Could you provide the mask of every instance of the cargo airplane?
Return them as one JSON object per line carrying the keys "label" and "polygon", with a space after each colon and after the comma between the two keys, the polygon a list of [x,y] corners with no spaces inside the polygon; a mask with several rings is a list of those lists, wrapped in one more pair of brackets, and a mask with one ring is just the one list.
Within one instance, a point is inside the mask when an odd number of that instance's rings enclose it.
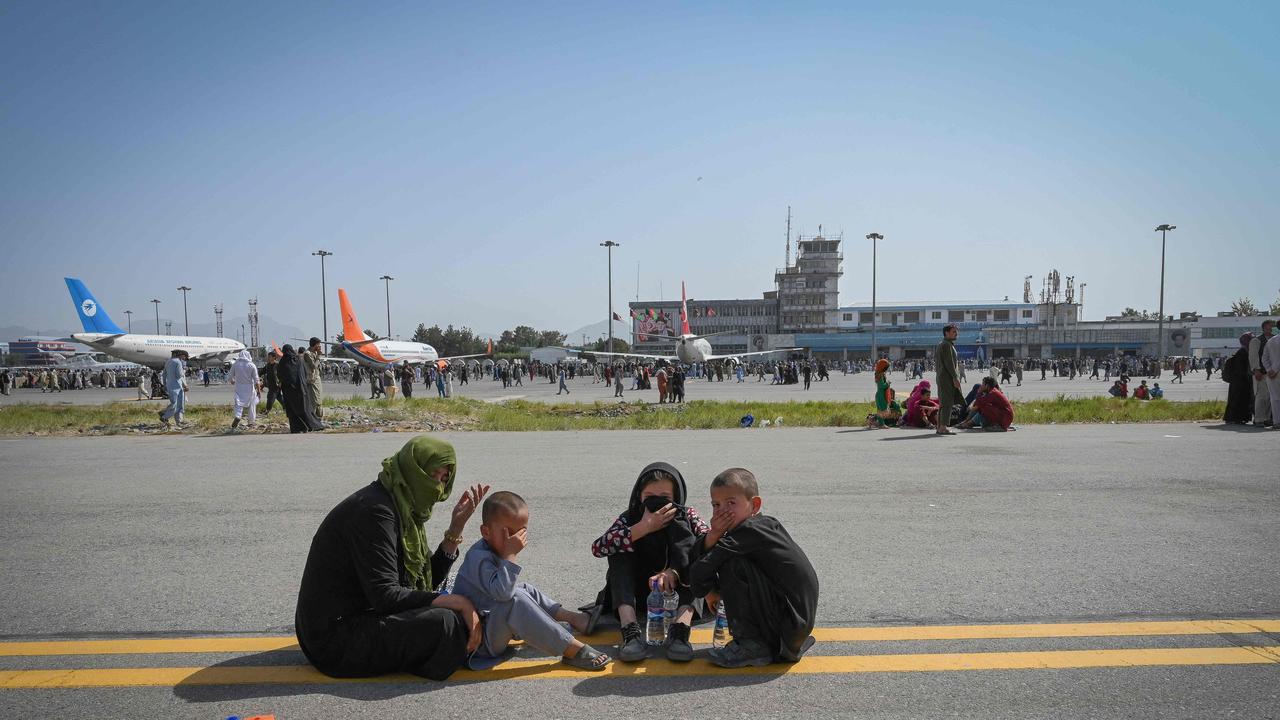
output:
{"label": "cargo airplane", "polygon": [[426,364],[492,355],[492,340],[486,353],[441,357],[433,346],[423,343],[383,339],[375,340],[369,337],[357,320],[345,289],[339,289],[338,294],[343,323],[343,341],[339,344],[359,365],[380,370],[392,365],[398,365],[406,362],[412,365]]}
{"label": "cargo airplane", "polygon": [[[724,360],[737,364],[742,357],[790,352],[802,349],[792,347],[769,350],[727,354],[715,354],[707,338],[717,334],[729,334],[725,332],[703,335],[696,335],[691,332],[688,320],[685,286],[682,281],[682,297],[680,309],[681,333],[672,354],[615,353],[595,351],[568,350],[574,352],[608,357],[677,361],[685,364],[704,363],[716,360]],[[633,333],[633,336],[654,337],[647,334]]]}
{"label": "cargo airplane", "polygon": [[174,350],[182,350],[188,353],[191,362],[198,365],[227,362],[229,357],[247,348],[241,343],[227,338],[212,337],[152,335],[130,333],[118,327],[79,278],[64,278],[84,330],[82,333],[72,333],[71,339],[119,359],[161,369]]}

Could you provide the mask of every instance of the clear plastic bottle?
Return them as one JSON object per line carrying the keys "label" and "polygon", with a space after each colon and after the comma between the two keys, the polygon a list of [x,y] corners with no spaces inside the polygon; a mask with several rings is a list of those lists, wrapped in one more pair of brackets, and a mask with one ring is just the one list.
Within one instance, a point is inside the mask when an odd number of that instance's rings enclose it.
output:
{"label": "clear plastic bottle", "polygon": [[723,601],[719,601],[716,607],[716,617],[712,641],[713,648],[722,648],[728,644],[729,640],[728,623],[724,608]]}
{"label": "clear plastic bottle", "polygon": [[668,636],[678,608],[678,596],[675,592],[669,591],[663,594],[664,620],[663,633],[664,631],[664,640]]}
{"label": "clear plastic bottle", "polygon": [[646,634],[648,645],[661,645],[665,639],[665,628],[666,620],[663,594],[659,589],[656,579],[651,585],[651,591],[647,599],[647,621]]}
{"label": "clear plastic bottle", "polygon": [[450,573],[447,577],[445,582],[441,586],[439,590],[440,594],[451,594],[455,584],[457,573]]}

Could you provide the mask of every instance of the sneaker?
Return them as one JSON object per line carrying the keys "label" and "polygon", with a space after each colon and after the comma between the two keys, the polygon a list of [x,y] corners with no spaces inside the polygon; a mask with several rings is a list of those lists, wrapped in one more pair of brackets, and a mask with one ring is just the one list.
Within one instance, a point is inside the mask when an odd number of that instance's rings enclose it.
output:
{"label": "sneaker", "polygon": [[638,622],[633,622],[622,627],[622,642],[619,649],[618,659],[624,662],[637,662],[647,658],[647,644]]}
{"label": "sneaker", "polygon": [[694,656],[692,647],[689,641],[690,633],[689,625],[682,623],[673,623],[669,629],[668,635],[664,644],[667,658],[674,662],[690,662]]}
{"label": "sneaker", "polygon": [[730,668],[738,668],[750,666],[762,666],[771,664],[773,660],[772,654],[764,644],[755,640],[739,640],[735,639],[722,649],[713,649],[710,654],[711,661],[719,667]]}
{"label": "sneaker", "polygon": [[170,421],[165,418],[163,410],[158,413],[159,420],[167,430],[170,426]]}

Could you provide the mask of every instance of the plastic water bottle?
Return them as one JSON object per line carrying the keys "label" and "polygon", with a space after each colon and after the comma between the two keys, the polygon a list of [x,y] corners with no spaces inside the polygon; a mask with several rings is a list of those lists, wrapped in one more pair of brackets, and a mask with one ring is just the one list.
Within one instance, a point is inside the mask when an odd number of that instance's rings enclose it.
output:
{"label": "plastic water bottle", "polygon": [[729,640],[728,623],[724,608],[723,601],[719,601],[716,608],[716,617],[713,634],[712,643],[713,648],[723,648],[728,644]]}
{"label": "plastic water bottle", "polygon": [[659,589],[656,579],[651,585],[651,592],[647,599],[647,640],[649,645],[661,645],[665,639],[665,630],[666,616],[663,593]]}
{"label": "plastic water bottle", "polygon": [[675,615],[678,608],[678,595],[674,592],[668,591],[663,594],[664,623],[663,628],[664,640],[669,634],[671,625],[673,624]]}
{"label": "plastic water bottle", "polygon": [[446,580],[440,588],[440,594],[451,594],[453,591],[457,575],[457,573],[451,573],[447,576]]}

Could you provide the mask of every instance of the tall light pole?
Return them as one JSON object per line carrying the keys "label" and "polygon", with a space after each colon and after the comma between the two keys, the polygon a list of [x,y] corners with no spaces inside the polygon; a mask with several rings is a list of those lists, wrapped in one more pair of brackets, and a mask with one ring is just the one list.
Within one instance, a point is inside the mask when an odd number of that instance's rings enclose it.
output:
{"label": "tall light pole", "polygon": [[611,263],[612,248],[621,246],[620,244],[610,240],[599,244],[607,248],[608,262],[608,331],[608,352],[612,353],[614,349],[613,340],[613,329],[612,325],[613,321],[612,296]]}
{"label": "tall light pole", "polygon": [[327,332],[327,293],[325,277],[325,266],[324,259],[334,254],[325,250],[319,250],[312,253],[313,256],[319,256],[321,260],[322,274],[322,308],[323,318],[322,325],[324,334],[323,338],[326,343],[330,341]]}
{"label": "tall light pole", "polygon": [[385,281],[384,283],[386,287],[386,302],[387,324],[387,337],[391,338],[391,324],[389,310],[389,282],[395,279],[393,276],[385,275],[378,278]]}
{"label": "tall light pole", "polygon": [[134,311],[130,310],[124,310],[127,317],[128,325],[128,332],[130,333],[132,332],[131,325],[131,317]]}
{"label": "tall light pole", "polygon": [[187,308],[187,294],[192,288],[185,286],[176,288],[183,293],[184,313],[184,332],[186,335],[190,335]]}
{"label": "tall light pole", "polygon": [[883,239],[883,235],[874,232],[866,235],[866,238],[872,240],[873,248],[873,288],[872,299],[873,303],[872,322],[872,350],[871,361],[873,365],[878,359],[877,324],[876,280],[877,240]]}
{"label": "tall light pole", "polygon": [[1165,346],[1163,329],[1164,325],[1164,309],[1165,261],[1165,253],[1167,232],[1176,229],[1176,226],[1168,224],[1161,224],[1154,230],[1162,233],[1161,274],[1159,308],[1158,333],[1158,352],[1157,361],[1162,364],[1164,357],[1164,350]]}
{"label": "tall light pole", "polygon": [[156,334],[159,335],[160,333],[160,323],[158,315],[158,305],[162,302],[158,299],[152,299],[150,302],[154,304],[155,309],[156,329]]}

